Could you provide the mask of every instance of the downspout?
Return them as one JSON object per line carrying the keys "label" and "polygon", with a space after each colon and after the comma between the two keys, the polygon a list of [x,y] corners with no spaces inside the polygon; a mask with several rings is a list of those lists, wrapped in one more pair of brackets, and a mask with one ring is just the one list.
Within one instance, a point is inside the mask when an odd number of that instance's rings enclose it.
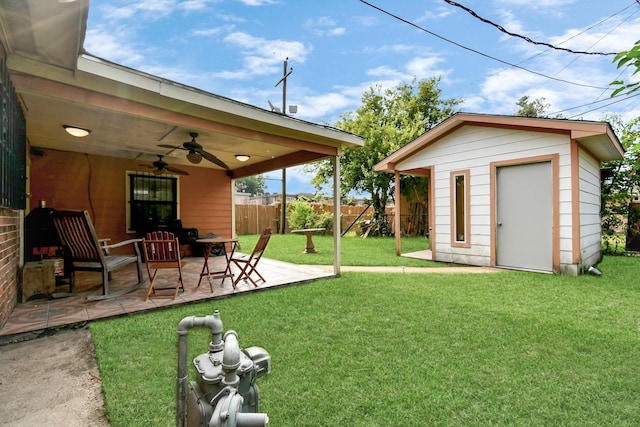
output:
{"label": "downspout", "polygon": [[400,199],[401,195],[400,186],[400,173],[397,169],[394,172],[395,187],[394,192],[395,203],[394,216],[394,231],[395,237],[396,255],[399,256],[401,255],[401,243],[400,236],[401,238],[400,209]]}
{"label": "downspout", "polygon": [[184,318],[179,322],[178,329],[179,340],[178,345],[178,362],[177,385],[177,416],[176,425],[180,427],[185,427],[186,409],[187,383],[187,357],[188,335],[189,331],[196,327],[207,327],[212,331],[212,336],[208,352],[213,353],[223,350],[224,344],[222,337],[223,325],[221,320],[219,311],[215,310],[213,315],[202,317],[191,316]]}

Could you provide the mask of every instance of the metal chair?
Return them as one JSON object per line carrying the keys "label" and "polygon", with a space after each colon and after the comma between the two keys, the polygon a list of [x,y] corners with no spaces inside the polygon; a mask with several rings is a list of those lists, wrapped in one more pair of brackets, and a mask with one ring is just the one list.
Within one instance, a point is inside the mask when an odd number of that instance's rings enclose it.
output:
{"label": "metal chair", "polygon": [[[86,300],[96,300],[109,298],[125,294],[138,288],[142,282],[141,259],[139,245],[140,239],[132,239],[113,244],[106,244],[106,239],[98,239],[94,226],[86,210],[62,210],[56,212],[52,219],[63,248],[63,255],[65,259],[65,268],[71,269],[70,276],[70,292],[73,292],[73,286],[76,271],[93,271],[102,273],[102,283],[103,293],[99,296],[87,296]],[[109,283],[111,272],[136,262],[138,281],[132,287],[114,292],[109,291]],[[133,251],[133,255],[112,255],[109,250],[131,244]]]}
{"label": "metal chair", "polygon": [[[230,259],[230,263],[235,264],[240,270],[239,274],[233,279],[233,287],[235,290],[237,283],[241,280],[249,280],[255,287],[259,287],[255,280],[262,280],[262,283],[266,281],[262,275],[256,269],[259,262],[265,250],[271,235],[271,229],[268,228],[264,230],[252,252],[249,256],[244,255],[236,257],[235,255]],[[259,279],[254,280],[251,275],[255,273]]]}
{"label": "metal chair", "polygon": [[[143,252],[150,283],[146,296],[146,301],[151,297],[169,297],[176,298],[179,290],[184,291],[180,253],[180,248],[178,239],[173,233],[160,231],[148,233],[142,241]],[[175,285],[169,286],[168,285],[158,286],[156,280],[159,269],[176,269],[178,272],[178,279]],[[165,291],[172,291],[168,293]]]}

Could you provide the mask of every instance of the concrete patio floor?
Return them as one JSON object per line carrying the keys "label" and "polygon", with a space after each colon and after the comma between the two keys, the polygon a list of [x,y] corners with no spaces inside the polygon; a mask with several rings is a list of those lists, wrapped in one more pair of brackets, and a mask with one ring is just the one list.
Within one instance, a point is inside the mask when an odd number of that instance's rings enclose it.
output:
{"label": "concrete patio floor", "polygon": [[[219,298],[241,293],[258,291],[281,286],[307,282],[319,279],[335,277],[333,270],[311,266],[301,266],[263,258],[258,265],[258,270],[265,278],[267,282],[259,282],[257,288],[247,281],[240,281],[234,290],[230,278],[212,280],[210,285],[206,277],[202,279],[201,286],[197,286],[203,264],[203,258],[197,257],[183,258],[183,275],[185,291],[178,294],[177,298],[157,297],[144,301],[149,283],[146,269],[143,264],[143,278],[145,282],[136,290],[124,295],[97,301],[88,301],[84,298],[90,295],[101,295],[100,273],[77,272],[75,288],[81,291],[68,294],[68,286],[63,286],[56,290],[55,297],[32,298],[26,302],[17,304],[6,322],[0,330],[0,344],[28,339],[31,335],[36,336],[47,330],[66,327],[99,319],[152,310],[166,307]],[[135,264],[114,272],[109,284],[110,290],[116,291],[130,286],[136,282]],[[159,272],[158,283],[175,283],[177,279],[177,271],[166,270]],[[224,269],[225,257],[210,257],[209,263],[211,271]]]}

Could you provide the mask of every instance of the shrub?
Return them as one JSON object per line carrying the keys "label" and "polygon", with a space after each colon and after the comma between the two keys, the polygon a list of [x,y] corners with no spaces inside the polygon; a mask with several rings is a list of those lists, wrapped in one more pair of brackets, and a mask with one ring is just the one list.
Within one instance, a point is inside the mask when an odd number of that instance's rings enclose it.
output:
{"label": "shrub", "polygon": [[288,224],[290,229],[299,229],[322,228],[329,230],[331,230],[333,226],[333,216],[330,212],[325,212],[320,215],[315,213],[313,205],[305,197],[301,197],[287,205],[287,216]]}

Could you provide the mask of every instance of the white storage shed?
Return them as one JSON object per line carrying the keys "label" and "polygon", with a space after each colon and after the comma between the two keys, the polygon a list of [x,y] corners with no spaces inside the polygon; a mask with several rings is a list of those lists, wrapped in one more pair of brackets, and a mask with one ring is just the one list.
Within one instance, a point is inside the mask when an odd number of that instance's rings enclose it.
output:
{"label": "white storage shed", "polygon": [[[376,165],[375,170],[394,173],[396,182],[396,200],[399,200],[399,181],[401,173],[429,177],[428,201],[431,258],[438,261],[573,275],[601,260],[600,179],[600,162],[623,159],[624,149],[608,122],[601,122],[458,113],[443,122]],[[401,213],[397,208],[395,221],[396,249],[400,255]]]}

